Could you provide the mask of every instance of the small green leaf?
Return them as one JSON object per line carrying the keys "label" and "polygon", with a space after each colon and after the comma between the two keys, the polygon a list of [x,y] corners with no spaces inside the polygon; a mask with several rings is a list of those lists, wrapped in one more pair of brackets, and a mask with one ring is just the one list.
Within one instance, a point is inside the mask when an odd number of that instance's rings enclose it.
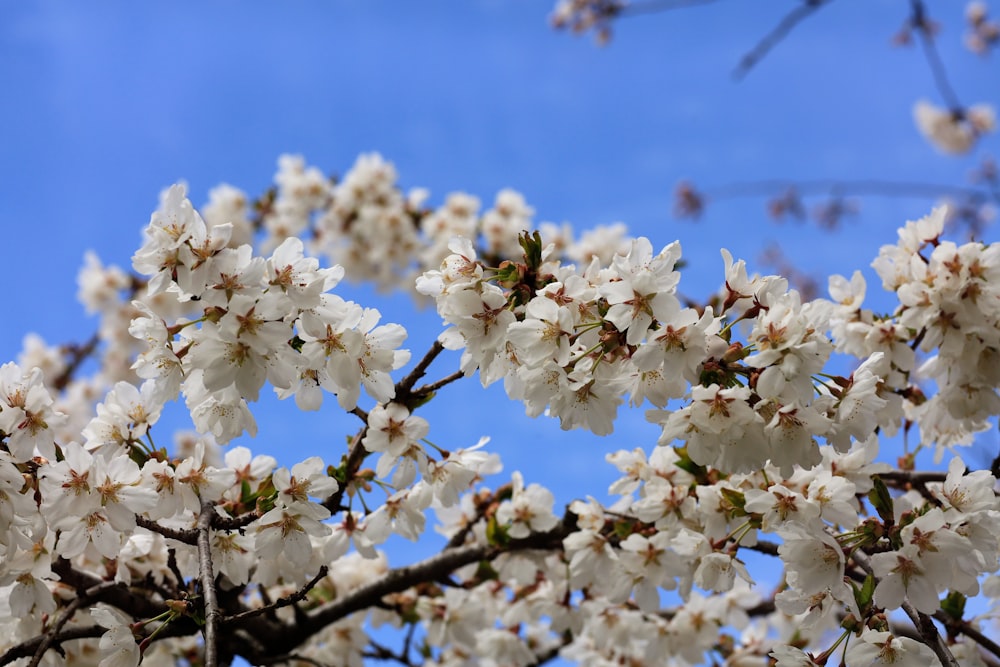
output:
{"label": "small green leaf", "polygon": [[862,612],[868,608],[871,604],[876,584],[874,576],[870,573],[864,581],[860,589],[854,582],[852,585],[854,592],[854,596],[859,608]]}
{"label": "small green leaf", "polygon": [[746,515],[745,506],[745,497],[743,493],[735,490],[722,487],[719,491],[736,516],[741,516]]}
{"label": "small green leaf", "polygon": [[966,598],[963,594],[952,591],[941,601],[941,608],[950,616],[957,621],[961,621],[964,613],[966,602]]}
{"label": "small green leaf", "polygon": [[525,231],[519,236],[519,243],[523,249],[525,262],[531,270],[537,271],[541,264],[541,258],[543,246],[540,234],[537,230],[532,233]]}
{"label": "small green leaf", "polygon": [[873,487],[868,496],[868,500],[876,510],[884,522],[891,525],[894,520],[894,510],[893,501],[885,484],[877,475],[872,475]]}
{"label": "small green leaf", "polygon": [[506,546],[510,541],[507,527],[500,525],[496,520],[495,516],[491,516],[487,522],[486,535],[488,542],[491,546]]}

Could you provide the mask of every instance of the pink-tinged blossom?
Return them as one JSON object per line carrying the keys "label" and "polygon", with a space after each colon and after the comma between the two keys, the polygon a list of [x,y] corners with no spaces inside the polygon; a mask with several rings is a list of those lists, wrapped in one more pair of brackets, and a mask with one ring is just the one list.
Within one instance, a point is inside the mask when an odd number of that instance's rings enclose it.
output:
{"label": "pink-tinged blossom", "polygon": [[202,370],[195,370],[190,373],[183,386],[186,405],[199,432],[214,435],[222,444],[246,432],[252,435],[256,434],[257,426],[244,398],[234,385],[219,391],[210,391],[204,386]]}
{"label": "pink-tinged blossom", "polygon": [[518,357],[524,364],[535,366],[549,359],[562,367],[568,363],[570,355],[570,340],[574,333],[574,323],[572,314],[566,306],[562,306],[548,296],[538,295],[527,304],[524,321],[512,322],[507,328],[507,339],[518,349]]}
{"label": "pink-tinged blossom", "polygon": [[302,310],[313,308],[320,304],[320,295],[336,286],[344,276],[344,267],[336,266],[328,268],[320,268],[318,260],[311,257],[305,257],[303,243],[298,237],[289,237],[275,249],[266,264],[266,278],[271,290],[279,290],[293,303],[295,308]]}
{"label": "pink-tinged blossom", "polygon": [[745,492],[745,502],[744,509],[748,512],[761,515],[761,529],[767,532],[773,532],[784,526],[791,524],[797,524],[804,527],[808,527],[819,517],[820,509],[818,505],[800,494],[780,484],[771,485],[766,491],[758,489],[750,489]]}
{"label": "pink-tinged blossom", "polygon": [[730,590],[733,586],[737,576],[748,583],[754,584],[744,564],[729,554],[719,553],[711,553],[702,557],[699,562],[694,574],[694,583],[704,590],[718,592],[725,592]]}
{"label": "pink-tinged blossom", "polygon": [[267,560],[285,557],[290,563],[298,568],[306,568],[312,557],[313,551],[310,534],[321,538],[331,533],[331,528],[307,514],[302,513],[300,505],[293,506],[277,506],[262,516],[255,524],[255,538],[254,547],[257,559]]}
{"label": "pink-tinged blossom", "polygon": [[322,459],[318,457],[311,457],[291,467],[291,471],[283,467],[275,471],[272,476],[272,482],[278,493],[275,502],[288,507],[293,507],[299,512],[318,520],[322,520],[329,517],[330,513],[325,507],[309,500],[312,497],[324,500],[335,492],[338,487],[336,480],[328,475]]}
{"label": "pink-tinged blossom", "polygon": [[228,488],[234,484],[237,474],[231,469],[220,469],[208,464],[206,460],[205,443],[199,439],[192,454],[184,458],[176,467],[174,473],[175,492],[181,496],[185,508],[193,512],[199,512],[203,501],[220,499]]}
{"label": "pink-tinged blossom", "polygon": [[861,635],[860,639],[850,644],[845,654],[846,667],[924,667],[937,662],[937,658],[930,648],[921,642],[907,637],[897,637],[890,633],[866,629]]}
{"label": "pink-tinged blossom", "polygon": [[[386,402],[395,397],[395,388],[389,372],[400,368],[410,360],[410,351],[398,349],[407,336],[407,332],[401,325],[395,324],[376,325],[380,317],[379,311],[366,308],[358,327],[363,336],[361,353],[357,363],[360,373],[360,381],[369,395],[380,402]],[[357,385],[347,388],[349,392]]]}
{"label": "pink-tinged blossom", "polygon": [[41,369],[35,368],[25,373],[17,364],[9,362],[0,367],[0,432],[6,435],[6,446],[16,462],[26,461],[34,456],[36,451],[47,458],[55,459],[54,432],[67,418],[64,414],[55,410],[53,398],[44,385]]}
{"label": "pink-tinged blossom", "polygon": [[549,490],[535,483],[525,488],[523,478],[519,470],[512,473],[512,488],[511,499],[501,504],[497,511],[497,521],[508,526],[508,536],[516,539],[525,538],[534,532],[544,532],[552,529],[559,523],[559,519],[553,514],[554,497]]}
{"label": "pink-tinged blossom", "polygon": [[996,480],[990,472],[985,470],[966,471],[965,463],[959,457],[954,457],[949,464],[947,476],[943,484],[931,487],[934,495],[945,504],[949,520],[954,521],[968,514],[997,509],[998,500],[994,491]]}
{"label": "pink-tinged blossom", "polygon": [[378,405],[369,412],[368,428],[361,444],[370,452],[380,452],[394,459],[398,458],[411,447],[427,436],[429,431],[429,424],[421,417],[411,415],[406,407],[397,403],[389,403],[385,405]]}
{"label": "pink-tinged blossom", "polygon": [[628,256],[617,255],[612,262],[617,279],[602,285],[598,291],[611,305],[604,319],[614,324],[619,331],[627,331],[626,342],[633,346],[644,340],[653,321],[667,321],[678,309],[677,300],[673,293],[681,275],[672,269],[681,254],[680,244],[676,242],[666,247],[654,258],[651,244],[646,238],[633,240]]}
{"label": "pink-tinged blossom", "polygon": [[904,546],[901,550],[874,554],[871,558],[871,563],[874,573],[879,580],[874,593],[874,600],[877,605],[889,610],[899,608],[906,598],[919,611],[932,615],[939,608],[939,602],[935,577],[951,578],[949,572],[929,568],[919,556],[919,549],[911,544]]}
{"label": "pink-tinged blossom", "polygon": [[131,629],[132,620],[121,612],[111,607],[104,605],[100,605],[91,609],[91,616],[96,623],[108,630],[101,637],[99,645],[101,652],[101,660],[98,667],[137,667],[141,661],[142,657],[139,646]]}
{"label": "pink-tinged blossom", "polygon": [[133,444],[146,434],[149,427],[158,421],[162,405],[157,395],[156,382],[146,381],[140,389],[127,382],[119,382],[96,407],[97,415],[82,431],[87,449],[95,449],[104,445],[114,448]]}
{"label": "pink-tinged blossom", "polygon": [[956,155],[968,153],[980,137],[994,131],[996,126],[995,110],[988,104],[978,104],[965,109],[949,109],[937,107],[923,99],[914,105],[913,118],[918,130],[934,147],[945,154]]}
{"label": "pink-tinged blossom", "polygon": [[834,431],[827,439],[840,452],[846,452],[850,448],[851,440],[865,441],[873,434],[878,423],[878,413],[888,403],[877,394],[880,378],[871,371],[872,367],[880,363],[884,354],[879,352],[872,355],[855,370],[850,379],[850,383],[844,390],[836,404],[834,418]]}
{"label": "pink-tinged blossom", "polygon": [[843,551],[835,539],[821,530],[812,533],[809,526],[787,526],[778,531],[784,540],[777,551],[787,569],[788,582],[791,587],[803,594],[812,595],[828,590],[844,589],[845,559]]}

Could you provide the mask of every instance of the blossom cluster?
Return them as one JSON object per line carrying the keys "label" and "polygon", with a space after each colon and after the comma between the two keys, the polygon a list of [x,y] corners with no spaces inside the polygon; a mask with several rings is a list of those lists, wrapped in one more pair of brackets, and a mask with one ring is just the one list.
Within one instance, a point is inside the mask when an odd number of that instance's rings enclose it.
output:
{"label": "blossom cluster", "polygon": [[[696,665],[710,659],[732,665],[821,665],[846,642],[845,664],[954,662],[979,667],[984,623],[964,612],[966,599],[1000,599],[1000,514],[994,474],[952,457],[946,473],[915,471],[916,453],[968,444],[1000,414],[1000,254],[996,246],[945,240],[943,208],[901,228],[897,244],[884,246],[872,266],[899,305],[884,315],[863,308],[867,285],[860,274],[830,279],[830,299],[806,300],[780,276],[755,276],[723,249],[722,289],[701,305],[679,295],[681,246],[628,238],[620,224],[574,236],[568,225],[536,224],[522,195],[505,189],[486,213],[471,195],[453,194],[432,211],[425,191],[400,192],[392,165],[365,155],[337,184],[294,157],[281,158],[275,188],[254,203],[232,186],[217,187],[200,213],[177,185],[165,191],[132,262],[135,276],[88,256],[80,281],[80,300],[103,319],[94,342],[60,352],[31,337],[19,362],[0,366],[0,664],[223,664],[220,653],[262,663],[360,666],[366,657],[432,665],[532,666],[557,656],[589,665]],[[485,444],[434,443],[420,408],[444,386],[476,375],[483,386],[500,381],[531,417],[554,416],[564,426],[610,435],[622,410],[638,408],[661,432],[656,444],[606,454],[617,475],[604,502],[590,495],[559,510],[554,493],[520,470],[495,484],[501,461]],[[255,429],[254,403],[266,385],[302,410],[319,410],[327,393],[362,422],[343,448],[285,467],[269,455],[223,444]],[[403,377],[392,376],[410,363],[403,327],[334,293],[344,277],[388,287],[406,279],[417,298],[432,299],[445,324],[437,342]],[[391,564],[384,548],[393,535],[423,541],[432,515],[445,542],[439,554],[408,565]],[[178,436],[173,452],[158,442],[162,413],[181,402],[196,431]],[[916,433],[920,444],[893,469],[879,450],[899,432]],[[420,385],[443,349],[462,350],[459,371]],[[398,653],[373,638],[372,628],[402,637]],[[80,372],[81,360],[97,350],[103,355],[92,377]],[[857,364],[844,376],[834,354],[851,356]],[[782,566],[778,583],[759,559]],[[940,637],[931,617],[948,626]]]}

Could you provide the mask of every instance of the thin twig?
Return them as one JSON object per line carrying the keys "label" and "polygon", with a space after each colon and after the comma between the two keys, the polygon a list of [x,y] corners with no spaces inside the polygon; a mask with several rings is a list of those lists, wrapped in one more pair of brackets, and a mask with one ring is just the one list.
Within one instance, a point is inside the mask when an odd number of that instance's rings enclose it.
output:
{"label": "thin twig", "polygon": [[261,517],[257,511],[251,511],[235,517],[227,517],[216,513],[212,521],[212,529],[230,531],[237,530],[241,530]]}
{"label": "thin twig", "polygon": [[942,483],[946,480],[947,472],[925,471],[912,471],[894,470],[885,472],[878,473],[878,475],[883,481],[906,482],[915,484],[938,483]]}
{"label": "thin twig", "polygon": [[924,54],[932,73],[937,88],[943,99],[952,111],[961,111],[963,108],[949,81],[943,64],[934,42],[933,30],[926,13],[926,9],[922,0],[911,0],[912,13],[911,24],[918,34]]}
{"label": "thin twig", "polygon": [[714,3],[720,0],[649,0],[646,2],[631,4],[626,4],[618,15],[624,17],[646,14],[667,12],[673,10],[705,5]]}
{"label": "thin twig", "polygon": [[431,347],[422,359],[412,370],[409,374],[396,384],[396,395],[409,393],[418,380],[423,377],[432,362],[445,348],[439,341],[435,340]]}
{"label": "thin twig", "polygon": [[66,388],[75,373],[86,359],[94,353],[100,341],[99,333],[94,333],[90,339],[83,346],[74,345],[70,345],[65,348],[66,353],[70,359],[63,371],[53,380],[52,385],[58,392]]}
{"label": "thin twig", "polygon": [[342,507],[343,496],[347,491],[366,456],[367,452],[362,442],[367,432],[368,427],[366,423],[354,436],[344,467],[344,477],[343,482],[339,484],[337,490],[322,503],[331,513],[339,511]]}
{"label": "thin twig", "polygon": [[93,598],[106,589],[116,586],[116,582],[102,582],[88,589],[84,593],[80,594],[71,602],[45,635],[28,664],[28,667],[37,667],[44,655],[59,635],[65,625],[82,605],[90,602]]}
{"label": "thin twig", "polygon": [[193,546],[198,542],[199,531],[195,529],[175,529],[163,526],[152,520],[146,518],[136,513],[135,517],[137,525],[145,529],[159,534],[167,538],[175,540]]}
{"label": "thin twig", "polygon": [[317,574],[308,582],[303,587],[289,595],[281,598],[268,605],[246,611],[225,618],[220,622],[224,625],[235,623],[245,619],[265,614],[277,609],[294,604],[304,599],[311,589],[328,574],[328,568],[324,565],[319,570]]}
{"label": "thin twig", "polygon": [[465,373],[462,371],[457,371],[435,382],[424,385],[412,391],[413,395],[422,397],[443,387],[453,382],[460,380],[465,377]]}
{"label": "thin twig", "polygon": [[219,621],[222,615],[217,598],[211,551],[211,528],[215,511],[215,503],[207,500],[202,503],[201,510],[198,520],[198,538],[197,542],[199,561],[200,577],[203,591],[205,624],[203,632],[205,648],[204,667],[219,667],[218,658],[218,642],[217,635]]}
{"label": "thin twig", "polygon": [[767,34],[747,53],[743,57],[733,72],[733,78],[738,80],[742,78],[761,60],[766,56],[768,52],[784,39],[796,25],[820,8],[833,0],[803,0],[802,4],[797,7],[784,16],[774,28]]}
{"label": "thin twig", "polygon": [[740,547],[771,556],[778,556],[779,544],[763,540],[758,540],[756,544],[752,545],[739,545]]}
{"label": "thin twig", "polygon": [[976,201],[985,201],[990,198],[987,192],[977,188],[912,181],[892,181],[877,179],[840,180],[822,179],[797,181],[788,179],[766,179],[762,180],[734,182],[730,184],[698,192],[704,199],[717,201],[722,199],[752,196],[763,196],[792,189],[805,196],[818,195],[906,197],[923,198],[936,198],[946,195],[957,197],[967,197]]}
{"label": "thin twig", "polygon": [[373,650],[370,652],[363,652],[362,657],[378,660],[393,660],[407,667],[412,667],[413,664],[404,653],[396,653],[387,647],[370,638],[369,643]]}
{"label": "thin twig", "polygon": [[292,661],[302,662],[319,667],[328,667],[327,664],[312,658],[298,654],[288,654],[279,656],[257,659],[256,662],[261,665],[273,665]]}

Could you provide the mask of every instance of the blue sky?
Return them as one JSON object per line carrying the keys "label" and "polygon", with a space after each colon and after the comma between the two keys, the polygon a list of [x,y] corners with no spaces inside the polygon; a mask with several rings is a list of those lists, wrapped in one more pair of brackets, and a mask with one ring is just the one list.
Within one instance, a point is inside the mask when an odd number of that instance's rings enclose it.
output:
{"label": "blue sky", "polygon": [[[695,224],[672,218],[672,189],[683,178],[705,187],[761,178],[916,180],[960,185],[984,149],[964,158],[943,158],[918,135],[911,118],[912,103],[923,97],[940,104],[919,49],[889,46],[909,10],[901,0],[832,3],[800,26],[740,83],[729,76],[740,57],[796,3],[791,1],[729,2],[622,20],[609,47],[553,31],[548,25],[549,0],[466,0],[462,2],[108,2],[94,3],[4,3],[0,8],[0,133],[0,228],[4,235],[5,317],[0,333],[1,359],[15,359],[25,332],[36,331],[51,343],[86,340],[96,325],[75,301],[75,278],[85,250],[92,249],[106,262],[127,266],[161,189],[183,178],[199,206],[211,187],[226,181],[256,195],[269,186],[279,153],[300,153],[324,171],[344,173],[360,152],[377,151],[396,164],[403,187],[427,186],[436,205],[452,190],[471,192],[488,204],[504,186],[521,190],[541,220],[570,221],[579,228],[622,220],[658,247],[680,238],[690,267],[681,289],[698,297],[714,291],[721,277],[720,245],[760,268],[756,259],[769,243],[778,242],[797,265],[819,275],[865,268],[903,222],[929,212],[931,200],[865,199],[861,216],[833,236],[806,225],[773,225],[758,198],[720,203]],[[656,434],[636,409],[606,440],[562,433],[552,420],[524,420],[522,407],[506,401],[499,386],[484,394],[453,386],[428,408],[432,440],[448,448],[471,445],[488,433],[510,469],[524,468],[527,480],[552,484],[561,503],[588,493],[602,497],[612,476],[604,452],[650,445]],[[335,414],[332,400],[321,413],[302,415],[269,399],[256,412],[261,433],[246,445],[290,463],[315,453],[334,461],[357,420]],[[996,56],[982,60],[961,48],[962,3],[940,0],[927,5],[942,25],[940,52],[963,102],[996,101],[1000,88]],[[407,324],[416,358],[440,330],[434,313],[416,313],[401,299],[372,299],[387,320]],[[444,376],[458,364],[446,356],[431,377]],[[982,145],[998,152],[995,136]]]}

